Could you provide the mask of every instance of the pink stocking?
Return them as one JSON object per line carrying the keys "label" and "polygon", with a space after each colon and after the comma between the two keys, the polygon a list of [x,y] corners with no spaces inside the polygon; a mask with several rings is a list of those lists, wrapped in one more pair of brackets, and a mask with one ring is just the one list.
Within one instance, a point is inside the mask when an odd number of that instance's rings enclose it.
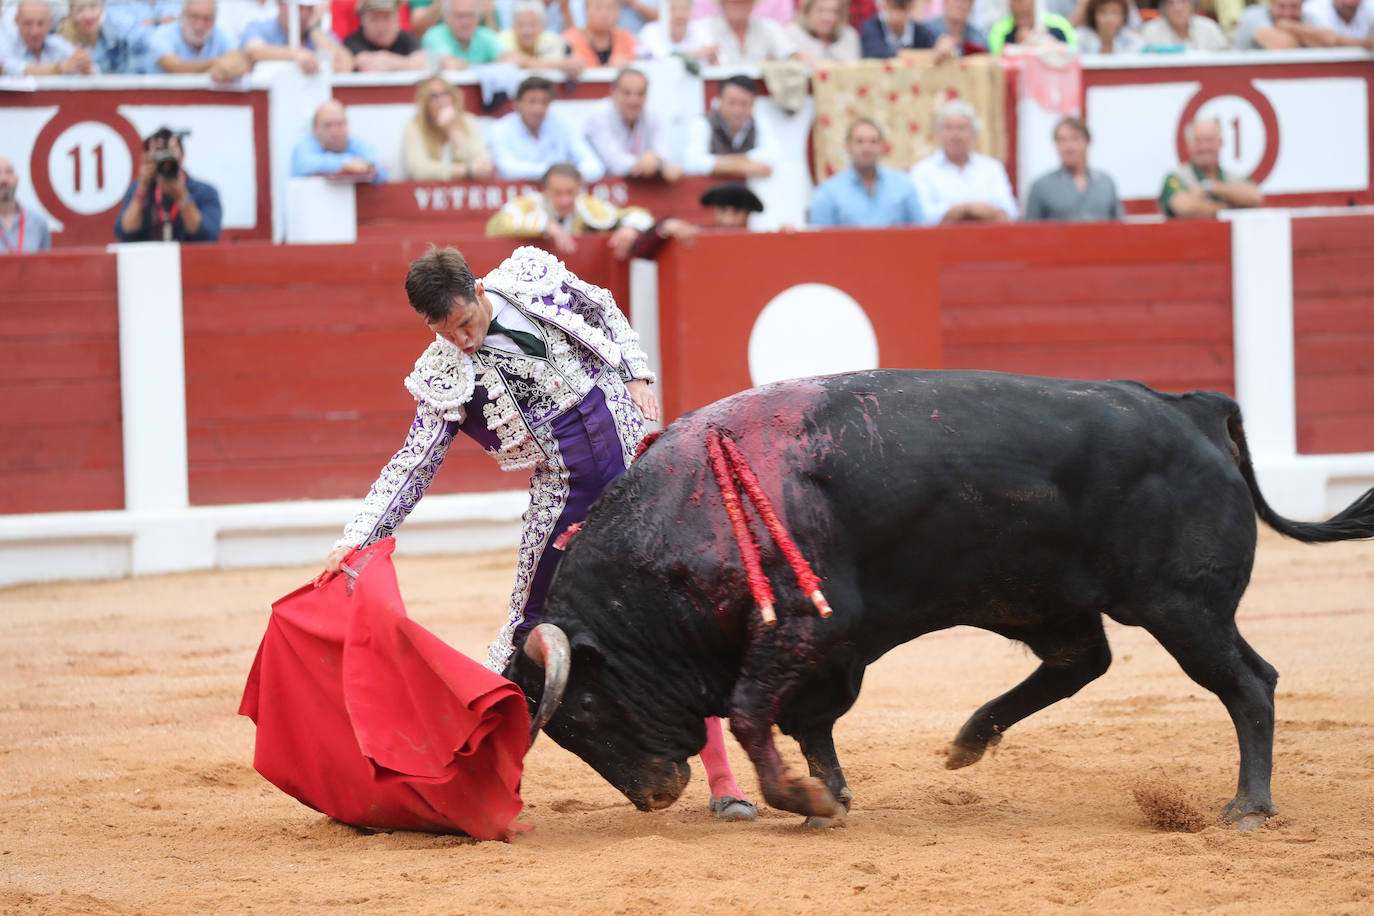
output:
{"label": "pink stocking", "polygon": [[706,718],[705,723],[707,739],[705,745],[699,753],[707,774],[711,795],[716,798],[731,797],[744,800],[745,795],[738,785],[728,763],[721,718]]}

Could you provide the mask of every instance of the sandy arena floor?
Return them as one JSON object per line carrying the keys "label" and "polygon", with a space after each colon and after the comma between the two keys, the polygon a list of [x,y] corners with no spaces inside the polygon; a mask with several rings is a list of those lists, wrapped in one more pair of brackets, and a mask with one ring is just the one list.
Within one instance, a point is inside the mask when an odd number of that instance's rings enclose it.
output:
{"label": "sandy arena floor", "polygon": [[[1253,583],[1240,612],[1242,632],[1280,672],[1274,797],[1281,815],[1250,835],[1211,825],[1196,833],[1168,832],[1150,824],[1131,792],[1140,778],[1184,794],[1212,817],[1234,793],[1237,755],[1234,733],[1220,702],[1190,682],[1156,643],[1141,631],[1109,626],[1116,661],[1108,674],[1079,694],[1012,729],[996,755],[960,772],[942,769],[943,747],[971,711],[1030,672],[1035,660],[1020,646],[971,629],[939,633],[900,648],[872,667],[857,707],[839,724],[835,738],[857,800],[846,829],[805,830],[796,816],[765,809],[754,824],[717,824],[705,814],[707,792],[700,770],[678,805],[656,814],[641,814],[582,763],[544,738],[527,761],[523,820],[536,828],[507,845],[406,833],[368,835],[330,820],[275,790],[252,770],[253,725],[234,713],[271,601],[314,573],[304,568],[189,574],[96,583],[18,587],[0,592],[0,905],[4,912],[125,913],[380,911],[403,913],[615,913],[1046,912],[1071,907],[1097,912],[1374,913],[1374,544],[1309,547],[1264,534]],[[514,555],[502,552],[472,557],[400,559],[397,564],[411,615],[464,652],[480,656],[501,615]],[[757,784],[736,746],[733,763],[751,793]]]}

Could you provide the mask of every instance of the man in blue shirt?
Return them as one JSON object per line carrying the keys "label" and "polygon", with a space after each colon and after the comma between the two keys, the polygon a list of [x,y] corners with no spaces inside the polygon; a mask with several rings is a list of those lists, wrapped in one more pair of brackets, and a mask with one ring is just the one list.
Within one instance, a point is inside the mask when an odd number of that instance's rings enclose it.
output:
{"label": "man in blue shirt", "polygon": [[311,136],[304,137],[292,152],[292,176],[323,175],[378,184],[386,180],[386,176],[373,149],[363,140],[350,137],[344,105],[332,99],[323,103],[315,113]]}
{"label": "man in blue shirt", "polygon": [[146,65],[147,41],[151,31],[143,26],[122,26],[107,14],[104,0],[72,0],[67,17],[57,29],[57,34],[71,42],[75,47],[87,49],[96,70],[103,74],[141,73]]}
{"label": "man in blue shirt", "polygon": [[215,27],[216,0],[185,0],[180,19],[157,27],[149,40],[149,71],[155,73],[208,73],[215,81],[230,81],[242,76],[251,66],[246,56],[234,47],[234,43],[227,33]]}
{"label": "man in blue shirt", "polygon": [[321,54],[331,57],[333,72],[350,72],[353,68],[352,54],[337,41],[321,23],[322,5],[319,0],[298,0],[300,47],[289,47],[288,27],[289,7],[287,3],[279,3],[277,17],[257,20],[249,23],[243,30],[240,47],[253,64],[267,60],[284,60],[296,62],[304,73],[317,73]]}
{"label": "man in blue shirt", "polygon": [[881,227],[921,224],[921,210],[914,186],[908,176],[900,171],[879,165],[878,161],[885,151],[886,143],[881,127],[873,120],[862,118],[851,123],[846,136],[846,145],[851,161],[850,167],[828,179],[816,188],[811,201],[810,224],[816,226],[848,226]]}
{"label": "man in blue shirt", "polygon": [[145,152],[140,163],[138,176],[127,193],[115,225],[115,238],[124,242],[147,241],[211,242],[219,240],[222,210],[218,191],[212,186],[189,177],[182,166],[184,151],[181,136],[164,126],[144,141]]}
{"label": "man in blue shirt", "polygon": [[45,0],[21,0],[16,6],[14,15],[15,31],[9,35],[0,32],[0,73],[11,76],[32,75],[98,74],[89,51],[83,48],[76,48],[65,38],[52,32],[52,15]]}
{"label": "man in blue shirt", "polygon": [[554,84],[542,77],[532,76],[523,80],[519,85],[513,111],[499,119],[491,129],[490,142],[496,167],[501,177],[511,179],[540,180],[551,165],[560,162],[572,162],[587,184],[593,184],[605,175],[604,166],[583,136],[571,130],[555,117],[547,116],[553,95]]}

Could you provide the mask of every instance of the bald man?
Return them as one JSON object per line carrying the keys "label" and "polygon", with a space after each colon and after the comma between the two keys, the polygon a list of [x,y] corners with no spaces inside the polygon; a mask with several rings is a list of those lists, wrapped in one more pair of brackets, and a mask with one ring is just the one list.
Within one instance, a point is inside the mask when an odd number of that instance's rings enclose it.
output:
{"label": "bald man", "polygon": [[24,208],[19,204],[17,198],[18,176],[13,164],[9,159],[0,156],[0,255],[24,253],[47,250],[51,247],[48,225],[42,215]]}
{"label": "bald man", "polygon": [[45,0],[22,0],[15,8],[14,22],[17,29],[13,34],[0,39],[0,66],[6,76],[35,75],[95,74],[99,72],[86,48],[76,48],[68,39],[52,33],[53,20],[51,12]]}
{"label": "bald man", "polygon": [[331,98],[318,108],[314,116],[311,135],[303,138],[293,151],[292,162],[292,175],[297,177],[319,175],[357,181],[369,181],[377,185],[386,180],[386,175],[374,150],[363,140],[350,137],[344,105]]}

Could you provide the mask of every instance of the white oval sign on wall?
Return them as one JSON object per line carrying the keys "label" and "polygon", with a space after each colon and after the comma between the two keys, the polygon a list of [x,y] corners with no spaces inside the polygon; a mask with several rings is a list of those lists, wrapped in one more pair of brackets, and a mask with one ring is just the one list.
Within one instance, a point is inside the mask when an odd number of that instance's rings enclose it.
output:
{"label": "white oval sign on wall", "polygon": [[790,287],[776,296],[765,306],[753,326],[748,345],[748,361],[752,384],[757,385],[795,378],[877,368],[879,364],[878,345],[873,327],[865,311],[853,297],[829,284],[807,283]]}

